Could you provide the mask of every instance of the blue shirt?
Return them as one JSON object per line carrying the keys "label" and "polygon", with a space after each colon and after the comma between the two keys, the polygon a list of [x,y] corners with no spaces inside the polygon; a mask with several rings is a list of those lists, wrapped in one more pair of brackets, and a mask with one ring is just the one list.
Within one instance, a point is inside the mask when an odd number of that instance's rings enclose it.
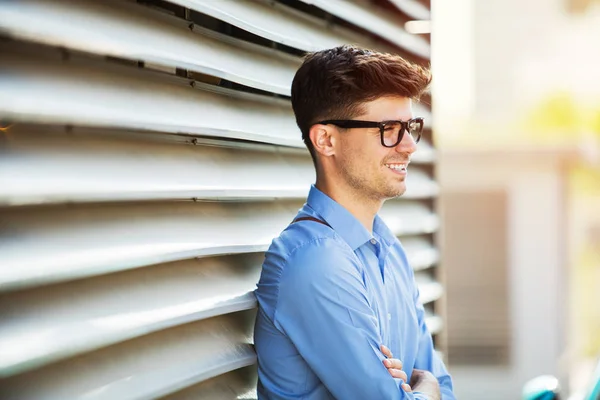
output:
{"label": "blue shirt", "polygon": [[306,204],[296,218],[309,216],[325,221],[329,226],[313,221],[301,221],[291,224],[272,243],[266,254],[259,283],[255,292],[259,306],[255,327],[255,346],[258,357],[258,399],[339,399],[343,400],[354,399],[426,399],[420,392],[407,393],[401,387],[401,380],[392,377],[382,363],[385,357],[379,349],[382,343],[392,350],[394,358],[400,359],[410,382],[413,369],[429,370],[438,378],[443,400],[454,399],[451,377],[434,350],[431,336],[425,325],[423,306],[418,303],[419,293],[404,250],[400,242],[377,215],[374,220],[373,235],[346,209],[312,185]]}

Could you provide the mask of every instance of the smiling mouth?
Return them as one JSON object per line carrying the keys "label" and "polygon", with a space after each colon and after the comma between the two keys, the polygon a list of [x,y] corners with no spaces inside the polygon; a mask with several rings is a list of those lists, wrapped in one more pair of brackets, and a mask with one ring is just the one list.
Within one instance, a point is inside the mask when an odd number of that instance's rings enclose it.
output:
{"label": "smiling mouth", "polygon": [[386,167],[396,172],[405,173],[407,172],[408,162],[404,162],[406,163],[388,163],[384,164]]}

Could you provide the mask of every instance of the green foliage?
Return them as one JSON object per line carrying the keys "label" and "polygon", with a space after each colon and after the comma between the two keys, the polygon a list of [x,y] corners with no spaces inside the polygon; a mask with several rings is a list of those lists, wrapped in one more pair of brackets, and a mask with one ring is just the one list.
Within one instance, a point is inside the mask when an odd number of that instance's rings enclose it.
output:
{"label": "green foliage", "polygon": [[566,140],[573,140],[578,138],[583,134],[595,133],[600,137],[600,103],[592,105],[579,103],[569,92],[557,92],[547,97],[536,106],[526,113],[525,120],[525,125],[529,133],[534,137],[538,137],[542,136],[548,139],[555,137],[561,137]]}
{"label": "green foliage", "polygon": [[529,122],[534,126],[544,129],[555,130],[570,130],[577,126],[578,114],[578,109],[572,97],[567,93],[561,93],[546,99],[537,107],[531,113]]}

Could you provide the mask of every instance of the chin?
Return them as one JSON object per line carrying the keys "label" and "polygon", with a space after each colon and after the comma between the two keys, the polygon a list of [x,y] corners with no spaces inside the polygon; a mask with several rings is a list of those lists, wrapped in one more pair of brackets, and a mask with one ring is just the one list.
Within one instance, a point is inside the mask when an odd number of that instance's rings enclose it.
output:
{"label": "chin", "polygon": [[402,187],[397,187],[393,189],[386,192],[384,198],[387,199],[391,199],[399,197],[403,195],[406,191],[406,186],[403,185]]}
{"label": "chin", "polygon": [[393,197],[400,197],[405,194],[406,189],[405,188],[401,190],[402,191],[397,192],[396,196]]}

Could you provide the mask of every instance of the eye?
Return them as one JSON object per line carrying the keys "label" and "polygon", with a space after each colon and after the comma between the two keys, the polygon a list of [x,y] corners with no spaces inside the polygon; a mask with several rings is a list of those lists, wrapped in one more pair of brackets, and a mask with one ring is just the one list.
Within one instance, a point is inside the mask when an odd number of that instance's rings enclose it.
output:
{"label": "eye", "polygon": [[391,121],[392,122],[387,122],[384,126],[384,131],[389,132],[394,132],[400,129],[402,125],[397,122]]}

